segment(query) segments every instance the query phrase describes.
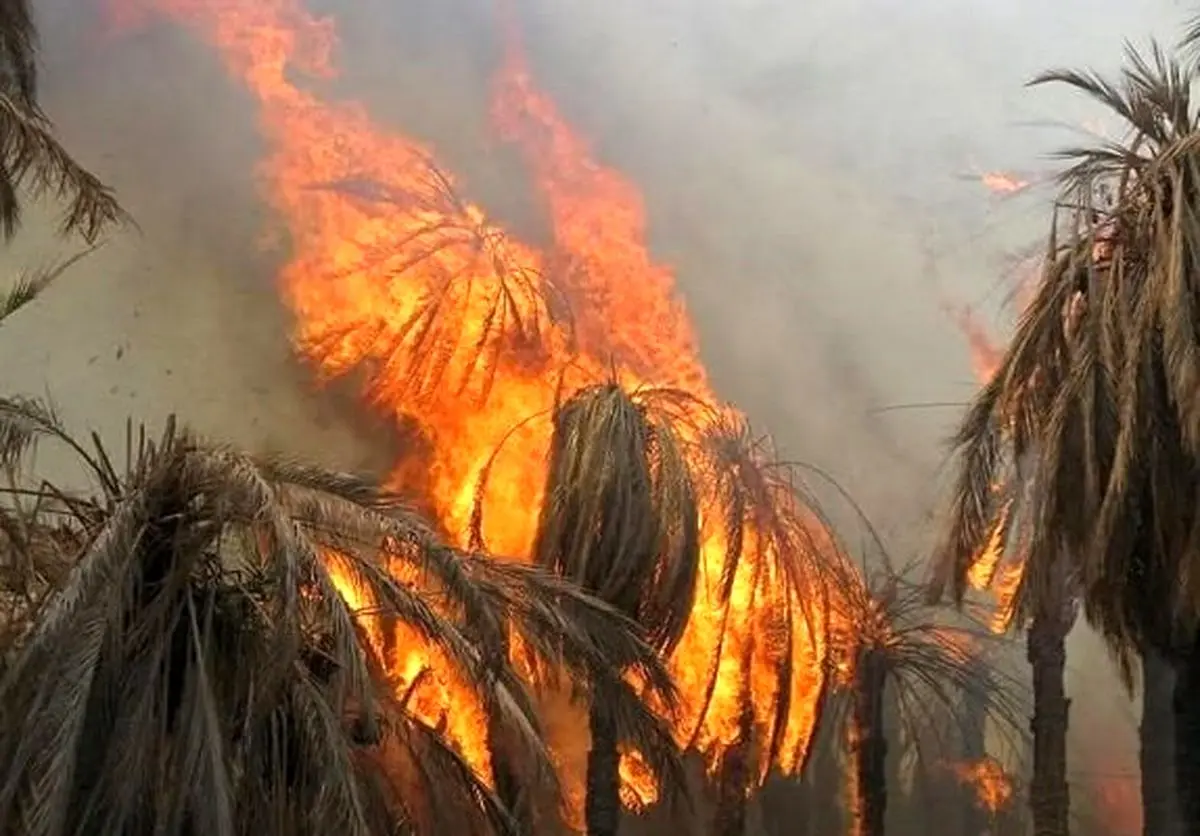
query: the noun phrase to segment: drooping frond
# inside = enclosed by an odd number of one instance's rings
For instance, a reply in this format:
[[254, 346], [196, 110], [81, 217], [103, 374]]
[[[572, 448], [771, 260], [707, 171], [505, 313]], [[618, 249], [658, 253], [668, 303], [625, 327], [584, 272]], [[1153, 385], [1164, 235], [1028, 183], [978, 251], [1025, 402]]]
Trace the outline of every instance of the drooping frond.
[[1196, 302], [1200, 263], [1200, 134], [1190, 90], [1197, 74], [1154, 47], [1148, 59], [1129, 48], [1126, 68], [1114, 82], [1083, 72], [1057, 71], [1044, 74], [1034, 83], [1063, 82], [1093, 98], [1123, 120], [1129, 135], [1122, 141], [1066, 151], [1060, 203], [1068, 223], [1053, 225], [1039, 291], [1021, 319], [997, 373], [974, 400], [955, 440], [959, 474], [940, 570], [962, 598], [970, 571], [993, 537], [1000, 548], [1017, 548], [1027, 556], [1016, 608], [1023, 617], [1049, 599], [1064, 573], [1080, 585], [1087, 615], [1119, 654], [1127, 654], [1150, 642], [1169, 651], [1180, 635], [1192, 635], [1200, 617], [1200, 574], [1193, 571], [1200, 548], [1200, 478], [1194, 464], [1200, 451], [1200, 342]]
[[53, 135], [53, 126], [37, 104], [37, 34], [29, 0], [3, 0], [0, 4], [0, 232], [6, 240], [12, 237], [20, 223], [22, 204], [20, 193], [24, 189], [35, 197], [48, 195], [67, 205], [62, 225], [63, 232], [78, 232], [89, 242], [94, 242], [105, 227], [128, 219], [109, 188], [72, 158]]
[[105, 228], [128, 221], [128, 216], [118, 203], [111, 189], [75, 160], [54, 136], [53, 126], [47, 117], [32, 106], [0, 92], [0, 234], [7, 239], [14, 235], [20, 223], [22, 208], [21, 190], [26, 190], [35, 197], [48, 196], [66, 205], [60, 228], [63, 233], [77, 232], [88, 242], [95, 242]]
[[570, 342], [572, 327], [569, 308], [549, 273], [541, 269], [537, 258], [458, 196], [450, 179], [432, 161], [421, 159], [412, 173], [413, 181], [401, 189], [367, 179], [355, 178], [313, 186], [349, 195], [363, 211], [393, 218], [394, 234], [361, 245], [362, 256], [333, 280], [345, 280], [350, 274], [376, 285], [376, 291], [386, 295], [397, 282], [405, 282], [405, 305], [363, 312], [372, 318], [334, 325], [302, 335], [306, 354], [321, 360], [327, 373], [343, 373], [367, 361], [373, 386], [403, 387], [408, 402], [434, 394], [443, 383], [484, 401], [489, 395], [500, 360], [530, 364], [546, 360], [546, 339]]
[[[745, 655], [744, 665], [759, 672], [755, 684], [771, 692], [753, 694], [753, 704], [767, 711], [754, 719], [762, 739], [756, 743], [757, 779], [762, 782], [773, 765], [788, 774], [800, 771], [807, 747], [794, 745], [812, 732], [797, 726], [816, 719], [793, 704], [799, 682], [811, 693], [822, 692], [826, 669], [828, 602], [825, 581], [828, 567], [840, 559], [841, 547], [814, 500], [799, 484], [794, 468], [779, 461], [768, 438], [756, 435], [744, 419], [726, 410], [708, 417], [690, 463], [705, 517], [704, 538], [723, 547], [716, 561], [706, 559], [702, 590], [704, 605], [719, 610], [723, 623], [717, 647], [709, 648], [707, 687], [698, 710], [700, 719], [708, 714], [719, 683], [722, 660], [731, 652]], [[749, 623], [754, 637], [742, 651], [727, 646], [732, 623]], [[735, 586], [745, 590], [735, 595]]]
[[[558, 580], [448, 550], [390, 495], [355, 477], [204, 445], [171, 429], [157, 445], [141, 440], [123, 471], [97, 442], [92, 451], [74, 441], [100, 489], [94, 498], [45, 487], [40, 493], [74, 532], [61, 551], [71, 566], [40, 610], [0, 688], [0, 751], [11, 766], [0, 784], [0, 829], [28, 836], [55, 836], [75, 832], [280, 834], [315, 833], [512, 833], [514, 825], [491, 791], [444, 736], [413, 712], [394, 684], [380, 636], [394, 624], [438, 650], [515, 740], [531, 776], [553, 796], [553, 774], [528, 694], [504, 653], [510, 624], [529, 650], [571, 671], [634, 668], [669, 693], [669, 683], [653, 652], [623, 617]], [[25, 433], [69, 439], [54, 416], [32, 404], [6, 403], [8, 424], [23, 420]], [[370, 601], [367, 611], [350, 600]]]
[[655, 392], [628, 394], [616, 383], [586, 387], [562, 404], [555, 413], [544, 504], [540, 514], [534, 552], [536, 562], [567, 578], [641, 624], [654, 645], [667, 652], [676, 644], [686, 625], [699, 567], [699, 524], [696, 492], [680, 440], [668, 419], [655, 408]]

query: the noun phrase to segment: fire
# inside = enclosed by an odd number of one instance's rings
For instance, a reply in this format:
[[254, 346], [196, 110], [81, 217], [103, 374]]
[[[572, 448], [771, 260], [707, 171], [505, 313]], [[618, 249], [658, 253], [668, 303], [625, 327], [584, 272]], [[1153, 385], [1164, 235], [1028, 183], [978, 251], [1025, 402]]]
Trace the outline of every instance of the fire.
[[1013, 787], [1011, 781], [1001, 765], [993, 758], [985, 757], [976, 761], [952, 765], [953, 772], [960, 782], [975, 789], [977, 803], [981, 808], [994, 815], [1007, 807], [1013, 796]]
[[[542, 498], [542, 464], [552, 431], [548, 417], [557, 399], [615, 372], [624, 386], [665, 385], [684, 389], [703, 403], [716, 405], [686, 312], [676, 294], [671, 269], [653, 260], [646, 246], [646, 213], [635, 185], [594, 159], [588, 146], [535, 85], [511, 24], [506, 57], [495, 79], [492, 118], [498, 133], [523, 151], [549, 222], [554, 247], [543, 252], [515, 238], [459, 193], [453, 177], [437, 169], [432, 151], [407, 136], [378, 128], [358, 102], [329, 102], [303, 87], [300, 78], [332, 78], [333, 20], [313, 18], [297, 0], [123, 0], [126, 21], [151, 8], [183, 21], [219, 49], [228, 69], [252, 93], [270, 150], [258, 169], [262, 192], [290, 232], [292, 252], [279, 277], [280, 292], [296, 317], [294, 344], [325, 378], [364, 368], [371, 381], [366, 393], [372, 407], [419, 432], [427, 444], [421, 459], [396, 462], [394, 481], [403, 489], [419, 472], [421, 494], [454, 543], [471, 547], [475, 521], [490, 552], [527, 560]], [[757, 733], [783, 739], [779, 768], [797, 770], [815, 724], [825, 642], [822, 623], [781, 625], [781, 596], [798, 594], [777, 575], [776, 562], [749, 537], [729, 604], [721, 606], [714, 591], [725, 559], [720, 532], [709, 529], [704, 546], [705, 573], [688, 629], [671, 663], [685, 701], [676, 736], [705, 752], [711, 764], [735, 740], [746, 699], [751, 701]], [[420, 717], [445, 731], [480, 774], [486, 777], [488, 744], [481, 705], [434, 650], [408, 634], [397, 638], [389, 666]], [[781, 641], [791, 641], [799, 663], [792, 673], [787, 728], [770, 728]], [[578, 812], [583, 764], [577, 724], [566, 723], [567, 741], [555, 741], [569, 799]], [[652, 800], [658, 790], [634, 752], [621, 762], [627, 799]], [[477, 487], [488, 470], [483, 520], [473, 520]], [[708, 697], [712, 659], [717, 659], [715, 689]], [[758, 763], [761, 777], [773, 764]]]
[[[980, 591], [989, 590], [995, 598], [996, 606], [989, 620], [989, 627], [996, 635], [1005, 632], [1011, 624], [1014, 598], [1022, 577], [1023, 564], [1019, 556], [1010, 556], [1001, 549], [1003, 528], [1007, 521], [1010, 508], [1006, 506], [990, 536], [988, 545], [967, 576], [971, 587]], [[1002, 351], [991, 339], [986, 329], [971, 308], [965, 306], [951, 312], [960, 330], [968, 341], [972, 367], [977, 379], [984, 383], [997, 373], [1003, 356]]]
[[980, 179], [984, 186], [990, 191], [997, 194], [1014, 194], [1024, 190], [1031, 185], [1030, 181], [1004, 172], [987, 172], [981, 175]]

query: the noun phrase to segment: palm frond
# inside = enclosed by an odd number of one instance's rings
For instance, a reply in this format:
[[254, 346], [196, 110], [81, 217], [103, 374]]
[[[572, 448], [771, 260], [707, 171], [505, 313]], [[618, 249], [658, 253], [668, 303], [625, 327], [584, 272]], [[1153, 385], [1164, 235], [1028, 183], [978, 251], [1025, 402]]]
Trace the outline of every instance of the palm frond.
[[362, 257], [333, 279], [370, 281], [379, 293], [394, 297], [396, 283], [407, 282], [402, 315], [385, 317], [373, 309], [351, 323], [325, 324], [301, 335], [306, 355], [320, 360], [327, 375], [341, 374], [366, 363], [372, 386], [402, 387], [409, 402], [430, 396], [445, 382], [459, 392], [486, 401], [502, 358], [517, 359], [525, 366], [548, 363], [547, 340], [569, 347], [573, 325], [564, 295], [536, 258], [457, 195], [451, 178], [429, 159], [416, 159], [409, 183], [402, 190], [368, 178], [350, 178], [312, 185], [352, 197], [364, 213], [386, 213], [397, 235], [360, 245]]
[[1066, 223], [1054, 222], [1039, 291], [1021, 320], [996, 376], [976, 398], [956, 438], [959, 473], [947, 537], [938, 560], [941, 578], [953, 579], [960, 600], [966, 588], [966, 576], [997, 533], [1000, 548], [1018, 548], [1027, 558], [1016, 605], [1022, 619], [1052, 594], [1062, 572], [1079, 581], [1087, 615], [1119, 654], [1129, 654], [1149, 642], [1168, 651], [1200, 624], [1200, 574], [1191, 570], [1200, 542], [1196, 497], [1200, 481], [1192, 464], [1200, 450], [1200, 345], [1195, 298], [1200, 254], [1200, 134], [1190, 92], [1197, 73], [1155, 46], [1146, 57], [1129, 48], [1125, 70], [1113, 82], [1088, 73], [1055, 71], [1035, 81], [1066, 83], [1098, 101], [1123, 121], [1129, 134], [1122, 142], [1068, 151], [1060, 200]]
[[[930, 781], [934, 776], [924, 772], [956, 759], [962, 742], [956, 737], [968, 704], [991, 721], [994, 731], [1017, 749], [1023, 738], [1022, 722], [1026, 708], [1019, 683], [996, 662], [1005, 640], [989, 631], [985, 625], [966, 614], [949, 612], [928, 603], [926, 585], [914, 582], [917, 565], [862, 574], [852, 563], [844, 563], [844, 573], [832, 597], [834, 602], [834, 659], [838, 673], [826, 721], [847, 731], [846, 740], [854, 744], [855, 701], [862, 698], [864, 689], [883, 688], [895, 710], [894, 741], [909, 753], [919, 781]], [[868, 681], [871, 675], [880, 677], [879, 682]]]
[[21, 190], [26, 189], [35, 197], [46, 195], [66, 204], [60, 228], [63, 233], [79, 233], [88, 243], [95, 242], [106, 228], [131, 221], [128, 215], [121, 207], [111, 189], [74, 159], [53, 135], [53, 126], [43, 114], [4, 94], [0, 94], [0, 183], [0, 233], [7, 239], [13, 236], [20, 224], [22, 211]]
[[[787, 774], [801, 771], [811, 729], [800, 729], [810, 712], [796, 709], [797, 683], [805, 683], [806, 698], [819, 701], [825, 678], [824, 635], [828, 627], [827, 569], [840, 559], [841, 547], [814, 497], [801, 486], [794, 467], [779, 460], [768, 437], [756, 435], [745, 419], [729, 411], [711, 414], [705, 422], [690, 465], [705, 516], [704, 538], [724, 546], [718, 561], [705, 563], [704, 589], [708, 605], [722, 612], [721, 644], [709, 651], [706, 689], [699, 703], [697, 736], [713, 704], [724, 659], [730, 652], [744, 654], [743, 669], [758, 671], [757, 686], [770, 688], [771, 696], [754, 694], [753, 704], [770, 710], [754, 718], [757, 732], [764, 738], [756, 743], [756, 781], [763, 782], [774, 765]], [[726, 646], [730, 618], [750, 622], [758, 639], [740, 650]], [[735, 606], [732, 597], [739, 578], [749, 591]], [[769, 684], [760, 672], [768, 670], [775, 676]]]
[[84, 257], [94, 251], [97, 247], [91, 247], [67, 259], [22, 274], [8, 291], [0, 296], [0, 323], [39, 297], [46, 289], [63, 275], [67, 270]]
[[668, 419], [655, 408], [655, 392], [628, 394], [616, 383], [584, 388], [556, 410], [544, 504], [540, 514], [534, 552], [537, 563], [574, 582], [642, 625], [653, 645], [669, 653], [686, 625], [699, 568], [699, 530], [697, 498], [681, 442]]
[[[93, 498], [44, 487], [42, 497], [64, 513], [74, 532], [71, 567], [22, 639], [17, 657], [0, 682], [0, 717], [41, 710], [44, 723], [2, 723], [0, 748], [13, 766], [0, 784], [0, 829], [50, 836], [99, 828], [98, 832], [320, 833], [514, 833], [512, 818], [451, 743], [401, 700], [372, 629], [400, 625], [439, 652], [509, 731], [536, 786], [554, 795], [553, 773], [530, 697], [503, 651], [508, 623], [530, 651], [587, 676], [633, 737], [646, 745], [665, 774], [678, 767], [666, 731], [619, 674], [636, 669], [670, 699], [670, 682], [660, 663], [626, 618], [560, 580], [446, 549], [392, 496], [363, 480], [277, 459], [261, 461], [226, 448], [205, 445], [170, 426], [158, 443], [139, 438], [122, 472], [97, 440], [90, 449], [70, 437], [54, 414], [35, 404], [6, 401], [8, 423], [30, 436], [55, 437], [81, 453], [100, 490]], [[358, 589], [371, 610], [357, 610], [344, 595]]]
[[0, 4], [0, 171], [0, 234], [10, 239], [19, 225], [22, 207], [21, 190], [27, 190], [35, 198], [47, 194], [66, 204], [62, 232], [79, 232], [90, 244], [96, 240], [105, 227], [129, 220], [108, 187], [74, 160], [54, 137], [52, 125], [37, 104], [37, 32], [29, 0], [3, 0]]

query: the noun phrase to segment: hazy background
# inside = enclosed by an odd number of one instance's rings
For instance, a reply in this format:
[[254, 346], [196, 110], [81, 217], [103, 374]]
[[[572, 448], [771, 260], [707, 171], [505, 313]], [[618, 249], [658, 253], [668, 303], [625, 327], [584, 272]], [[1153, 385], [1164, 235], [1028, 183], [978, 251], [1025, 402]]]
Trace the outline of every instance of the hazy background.
[[[777, 437], [786, 454], [832, 470], [905, 550], [922, 542], [953, 408], [879, 410], [918, 402], [963, 401], [974, 389], [965, 342], [945, 313], [945, 304], [971, 303], [996, 316], [1014, 260], [1046, 228], [1046, 191], [1003, 201], [977, 181], [984, 170], [1011, 170], [1032, 178], [1048, 170], [1045, 153], [1074, 139], [1069, 131], [1095, 114], [1063, 91], [1022, 89], [1034, 72], [1059, 64], [1117, 67], [1123, 39], [1175, 38], [1190, 7], [1165, 0], [1059, 0], [1052, 6], [1032, 0], [807, 0], [518, 0], [537, 79], [608, 163], [628, 173], [645, 191], [655, 253], [675, 266], [718, 389]], [[275, 264], [256, 244], [275, 222], [254, 196], [253, 166], [261, 152], [251, 104], [207, 47], [167, 20], [120, 38], [104, 37], [97, 0], [42, 0], [46, 103], [70, 149], [117, 188], [143, 229], [113, 241], [0, 335], [8, 387], [54, 395], [70, 421], [114, 433], [130, 414], [155, 423], [174, 410], [203, 431], [256, 449], [283, 448], [345, 465], [383, 467], [389, 462], [387, 431], [354, 409], [345, 395], [317, 394], [288, 355], [285, 319], [271, 288]], [[532, 216], [528, 183], [508, 153], [486, 135], [487, 80], [500, 44], [485, 0], [312, 0], [312, 7], [337, 14], [344, 46], [339, 94], [365, 99], [379, 120], [427, 140], [487, 206], [520, 224]], [[1119, 775], [1132, 768], [1132, 711], [1114, 687], [1108, 663], [1089, 636], [1079, 636], [1071, 652], [1078, 764]], [[71, 252], [35, 220], [9, 255], [13, 268]]]

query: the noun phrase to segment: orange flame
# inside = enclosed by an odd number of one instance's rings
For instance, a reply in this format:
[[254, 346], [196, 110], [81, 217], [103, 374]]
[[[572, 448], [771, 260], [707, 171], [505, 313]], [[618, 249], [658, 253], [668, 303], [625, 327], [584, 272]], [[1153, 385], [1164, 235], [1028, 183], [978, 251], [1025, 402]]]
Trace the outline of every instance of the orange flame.
[[997, 194], [1014, 194], [1024, 190], [1031, 185], [1030, 181], [1004, 172], [987, 172], [981, 175], [980, 179], [984, 186], [990, 191]]
[[[670, 269], [652, 260], [645, 241], [646, 214], [636, 186], [595, 161], [586, 142], [566, 124], [551, 101], [535, 87], [514, 33], [494, 85], [493, 120], [503, 136], [523, 149], [550, 222], [554, 247], [542, 253], [492, 223], [482, 208], [456, 195], [454, 179], [434, 168], [432, 151], [403, 134], [384, 132], [356, 102], [328, 102], [298, 85], [300, 74], [324, 78], [335, 75], [330, 56], [336, 41], [332, 20], [311, 17], [298, 0], [121, 0], [153, 8], [184, 21], [219, 49], [227, 66], [258, 101], [260, 126], [271, 148], [259, 170], [262, 192], [290, 229], [292, 252], [279, 277], [281, 293], [296, 317], [295, 345], [327, 378], [364, 365], [373, 372], [368, 399], [381, 412], [420, 430], [429, 445], [426, 459], [397, 463], [394, 480], [404, 486], [419, 464], [427, 501], [454, 542], [468, 546], [477, 484], [486, 465], [490, 468], [482, 530], [492, 552], [527, 560], [541, 505], [544, 456], [550, 441], [549, 421], [528, 419], [549, 413], [557, 399], [616, 371], [627, 387], [651, 383], [682, 388], [706, 403], [716, 404]], [[728, 606], [720, 606], [708, 585], [718, 583], [725, 550], [719, 533], [708, 531], [703, 549], [706, 572], [688, 628], [671, 663], [685, 703], [676, 729], [680, 742], [693, 741], [714, 762], [736, 734], [745, 693], [751, 694], [758, 733], [784, 739], [780, 768], [798, 769], [815, 723], [825, 639], [821, 623], [791, 625], [796, 665], [789, 685], [791, 709], [785, 730], [770, 728], [780, 648], [782, 597], [798, 595], [765, 559], [742, 561]], [[399, 686], [425, 671], [411, 699], [420, 717], [445, 732], [485, 777], [488, 746], [482, 708], [433, 648], [406, 634], [391, 665]], [[555, 743], [569, 802], [579, 816], [584, 757], [577, 723], [565, 723]], [[652, 801], [658, 788], [633, 752], [621, 762], [627, 800]], [[719, 658], [716, 691], [701, 717], [712, 657]]]
[[979, 807], [994, 815], [1006, 808], [1013, 797], [1013, 787], [1010, 779], [999, 762], [988, 756], [976, 761], [951, 765], [952, 770], [960, 782], [974, 789]]
[[[989, 628], [996, 634], [1004, 633], [1011, 624], [1014, 598], [1022, 577], [1024, 562], [1017, 556], [1009, 556], [1001, 551], [1002, 532], [1008, 518], [1009, 508], [1005, 507], [984, 551], [974, 563], [968, 575], [968, 582], [973, 589], [990, 591], [996, 600], [996, 606], [989, 620]], [[964, 307], [952, 312], [957, 325], [968, 341], [972, 366], [977, 379], [983, 382], [990, 380], [998, 371], [1003, 355], [1002, 349], [993, 342], [987, 330], [970, 307]]]

